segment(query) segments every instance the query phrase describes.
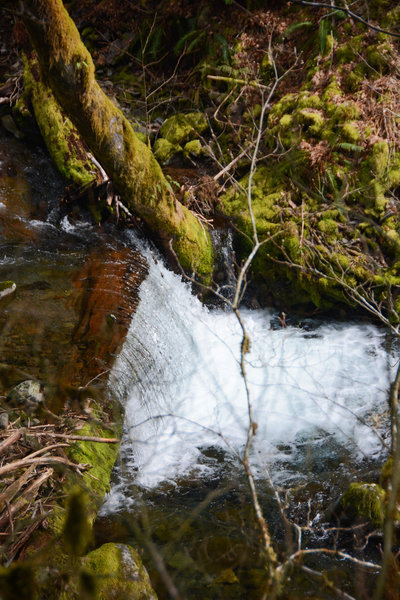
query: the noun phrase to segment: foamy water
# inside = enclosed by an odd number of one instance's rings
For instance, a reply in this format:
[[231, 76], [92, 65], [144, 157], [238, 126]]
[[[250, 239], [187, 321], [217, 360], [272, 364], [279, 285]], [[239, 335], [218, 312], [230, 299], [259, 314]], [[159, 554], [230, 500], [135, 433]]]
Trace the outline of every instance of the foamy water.
[[[164, 481], [174, 482], [181, 476], [207, 476], [215, 467], [214, 461], [205, 461], [203, 451], [211, 447], [222, 448], [232, 457], [243, 452], [249, 424], [247, 400], [239, 366], [241, 332], [235, 316], [230, 311], [206, 309], [191, 293], [189, 286], [148, 256], [151, 271], [141, 287], [139, 307], [132, 321], [126, 341], [113, 369], [110, 385], [125, 404], [125, 433], [121, 448], [138, 485], [149, 489]], [[371, 325], [327, 323], [310, 332], [298, 327], [271, 329], [272, 312], [243, 310], [242, 314], [251, 342], [251, 351], [246, 357], [246, 366], [257, 432], [251, 458], [255, 473], [262, 477], [265, 467], [270, 468], [295, 456], [306, 443], [311, 445], [316, 440], [333, 440], [354, 454], [355, 460], [382, 452], [382, 444], [373, 427], [366, 424], [385, 410], [390, 376], [390, 360], [384, 345], [384, 332]]]

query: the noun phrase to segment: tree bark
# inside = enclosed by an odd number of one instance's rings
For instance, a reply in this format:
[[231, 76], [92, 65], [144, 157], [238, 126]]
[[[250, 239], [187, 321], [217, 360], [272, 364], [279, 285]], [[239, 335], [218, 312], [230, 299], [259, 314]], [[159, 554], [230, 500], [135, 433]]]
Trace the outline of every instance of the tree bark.
[[210, 278], [213, 265], [213, 253], [209, 235], [195, 216], [175, 199], [171, 188], [149, 148], [137, 138], [130, 124], [123, 114], [104, 93], [96, 81], [92, 58], [80, 38], [79, 32], [65, 9], [61, 0], [24, 0], [21, 15], [38, 55], [42, 77], [49, 83], [57, 100], [75, 126], [93, 154], [113, 181], [125, 204], [143, 220], [165, 246], [172, 240], [174, 250], [183, 268], [193, 270], [205, 280]]

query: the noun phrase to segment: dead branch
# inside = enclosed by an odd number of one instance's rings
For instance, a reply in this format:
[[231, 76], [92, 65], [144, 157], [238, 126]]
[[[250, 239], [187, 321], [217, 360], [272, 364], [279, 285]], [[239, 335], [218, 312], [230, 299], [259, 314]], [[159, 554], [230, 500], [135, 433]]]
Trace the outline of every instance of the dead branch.
[[53, 473], [53, 469], [49, 468], [44, 471], [26, 490], [22, 495], [13, 505], [9, 504], [6, 510], [0, 516], [0, 528], [4, 526], [10, 518], [18, 512], [25, 506], [30, 503], [34, 500], [41, 486]]
[[2, 508], [2, 504], [7, 501], [11, 502], [15, 496], [19, 491], [27, 482], [35, 469], [35, 465], [31, 465], [17, 480], [8, 486], [4, 492], [0, 494], [0, 509]]
[[68, 434], [53, 433], [47, 432], [44, 434], [39, 432], [35, 433], [30, 432], [30, 435], [34, 435], [40, 437], [44, 435], [61, 439], [76, 441], [84, 441], [102, 443], [110, 443], [112, 444], [121, 442], [119, 438], [105, 438], [94, 436], [84, 436], [80, 435]]
[[87, 464], [78, 464], [71, 461], [65, 458], [60, 457], [56, 456], [50, 457], [44, 457], [26, 458], [14, 461], [0, 468], [0, 477], [7, 473], [14, 471], [22, 467], [33, 464], [37, 465], [42, 464], [63, 464], [75, 470], [80, 473], [82, 471], [91, 467]]

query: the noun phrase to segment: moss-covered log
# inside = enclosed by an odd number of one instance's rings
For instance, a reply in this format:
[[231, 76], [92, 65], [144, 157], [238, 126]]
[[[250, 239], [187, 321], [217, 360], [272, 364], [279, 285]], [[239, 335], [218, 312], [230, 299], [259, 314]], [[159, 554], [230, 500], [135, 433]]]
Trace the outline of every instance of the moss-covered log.
[[164, 177], [160, 167], [148, 147], [138, 139], [128, 121], [119, 109], [104, 93], [95, 79], [94, 65], [90, 54], [82, 42], [79, 33], [60, 0], [24, 0], [22, 17], [38, 55], [43, 79], [47, 80], [61, 106], [74, 124], [96, 158], [114, 181], [115, 186], [131, 210], [142, 219], [165, 245], [172, 239], [174, 248], [183, 268], [193, 269], [204, 278], [209, 278], [212, 270], [213, 256], [210, 237], [193, 214], [177, 202], [168, 183]]
[[37, 58], [33, 53], [29, 58], [24, 55], [24, 91], [25, 99], [32, 105], [36, 121], [51, 157], [60, 173], [68, 180], [82, 187], [89, 185], [96, 180], [96, 175], [99, 171], [95, 164], [89, 159], [87, 151], [78, 132], [67, 116], [62, 110], [51, 89], [45, 82], [41, 76]]

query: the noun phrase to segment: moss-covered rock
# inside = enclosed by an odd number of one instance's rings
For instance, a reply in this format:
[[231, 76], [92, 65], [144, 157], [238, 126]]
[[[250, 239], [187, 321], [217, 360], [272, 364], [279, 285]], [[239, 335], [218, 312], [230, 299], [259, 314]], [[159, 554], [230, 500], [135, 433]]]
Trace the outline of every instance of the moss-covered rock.
[[200, 135], [206, 131], [208, 127], [207, 119], [203, 113], [190, 113], [186, 114], [178, 114], [171, 117], [166, 120], [160, 129], [160, 136], [164, 138], [174, 145], [181, 145]]
[[[277, 301], [290, 306], [312, 301], [318, 308], [328, 308], [343, 302], [354, 304], [349, 291], [353, 286], [362, 286], [366, 293], [373, 288], [375, 297], [385, 302], [387, 290], [400, 284], [400, 272], [391, 268], [400, 258], [400, 216], [393, 203], [400, 181], [400, 149], [394, 137], [386, 139], [387, 133], [377, 115], [379, 111], [390, 112], [395, 99], [390, 88], [379, 96], [379, 110], [372, 116], [363, 89], [371, 89], [371, 82], [363, 88], [369, 78], [376, 78], [378, 73], [367, 66], [367, 55], [388, 57], [389, 49], [380, 38], [372, 46], [370, 37], [364, 32], [343, 43], [342, 30], [334, 33], [338, 40], [331, 49], [333, 60], [321, 57], [319, 53], [309, 59], [304, 74], [304, 85], [297, 90], [277, 97], [269, 110], [263, 150], [270, 158], [259, 166], [253, 180], [252, 205], [259, 236], [265, 242], [253, 263], [253, 274], [264, 281]], [[234, 189], [221, 196], [222, 208], [236, 223], [246, 237], [240, 238], [240, 250], [245, 256], [251, 249], [252, 224], [247, 205], [247, 196]], [[248, 177], [243, 177], [239, 183], [246, 189], [248, 185]], [[391, 125], [397, 132], [398, 124], [391, 120]], [[384, 62], [380, 61], [378, 70], [382, 71]], [[277, 146], [282, 154], [275, 158]], [[390, 318], [397, 319], [393, 310]]]
[[186, 158], [197, 158], [203, 155], [204, 154], [204, 150], [200, 140], [196, 139], [190, 141], [185, 144], [183, 151]]
[[156, 595], [152, 588], [146, 571], [137, 552], [129, 546], [120, 544], [108, 543], [89, 553], [82, 561], [82, 569], [80, 575], [80, 583], [81, 589], [87, 586], [89, 581], [94, 588], [96, 600], [108, 600], [132, 598], [139, 600], [156, 600]]
[[351, 519], [366, 520], [370, 522], [375, 527], [382, 527], [383, 523], [385, 510], [384, 505], [386, 496], [385, 492], [378, 484], [368, 483], [352, 483], [347, 491], [343, 495], [340, 504], [346, 513]]
[[161, 165], [167, 165], [172, 159], [183, 151], [182, 147], [178, 144], [174, 144], [166, 139], [162, 138], [158, 138], [155, 143], [153, 148], [154, 154], [156, 158]]

